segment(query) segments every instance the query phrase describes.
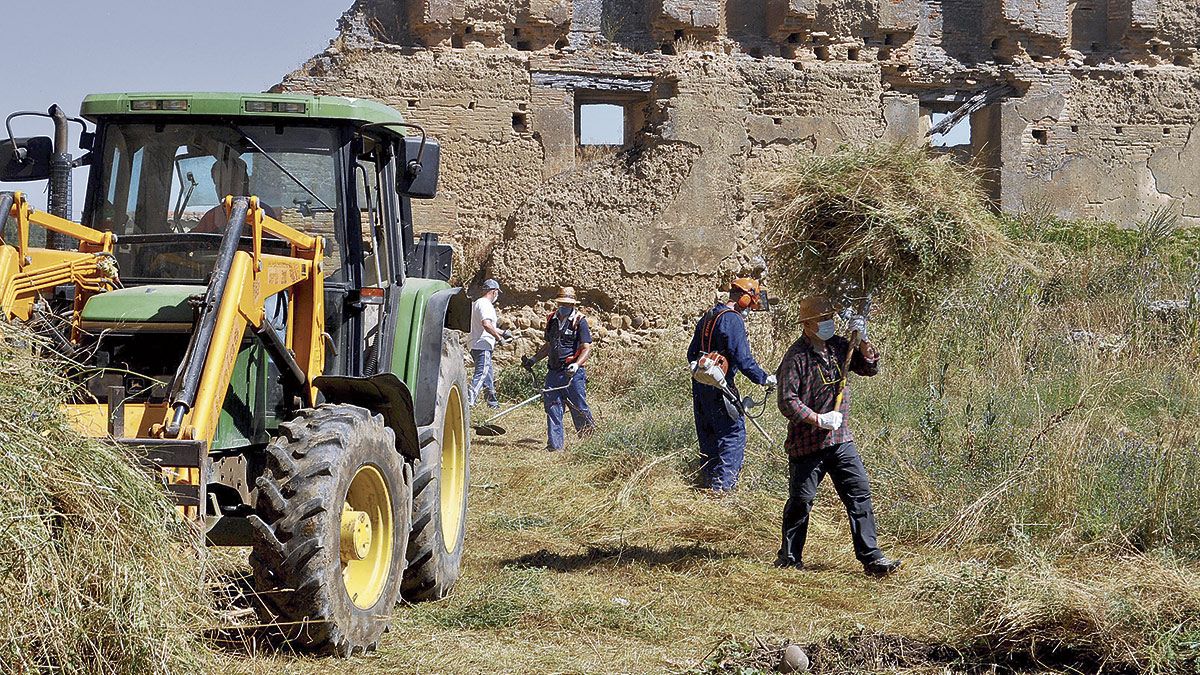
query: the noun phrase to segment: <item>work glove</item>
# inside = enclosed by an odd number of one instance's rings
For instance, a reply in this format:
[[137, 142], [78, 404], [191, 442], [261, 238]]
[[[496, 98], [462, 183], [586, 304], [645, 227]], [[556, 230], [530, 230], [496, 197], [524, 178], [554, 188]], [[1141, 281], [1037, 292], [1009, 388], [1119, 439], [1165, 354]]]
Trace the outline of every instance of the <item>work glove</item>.
[[501, 333], [500, 338], [501, 344], [508, 344], [514, 340], [514, 336], [510, 330], [505, 330]]
[[521, 364], [523, 368], [528, 369], [532, 369], [536, 362], [534, 358], [530, 356], [521, 356]]
[[817, 426], [822, 429], [833, 431], [839, 430], [843, 423], [843, 414], [837, 411], [832, 411], [818, 414], [818, 419]]
[[862, 315], [856, 314], [849, 318], [848, 327], [851, 334], [857, 332], [861, 341], [865, 342], [868, 341], [867, 322], [866, 317]]
[[770, 389], [776, 388], [777, 384], [777, 377], [773, 374], [769, 374], [764, 384], [764, 386]]
[[572, 376], [577, 373], [580, 367], [578, 363], [571, 363], [566, 366], [566, 372]]

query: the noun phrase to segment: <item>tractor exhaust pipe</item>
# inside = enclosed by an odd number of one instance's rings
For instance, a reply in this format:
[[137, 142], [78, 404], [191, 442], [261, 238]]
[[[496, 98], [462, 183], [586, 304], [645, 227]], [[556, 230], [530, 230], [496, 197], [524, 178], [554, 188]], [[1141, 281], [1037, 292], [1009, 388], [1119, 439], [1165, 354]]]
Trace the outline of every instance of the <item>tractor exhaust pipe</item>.
[[[68, 118], [63, 110], [56, 104], [49, 107], [48, 114], [54, 125], [54, 153], [51, 158], [48, 203], [48, 210], [51, 214], [70, 221], [72, 214], [72, 177], [73, 159], [69, 151]], [[61, 250], [66, 247], [67, 237], [55, 232], [48, 232], [47, 248]]]

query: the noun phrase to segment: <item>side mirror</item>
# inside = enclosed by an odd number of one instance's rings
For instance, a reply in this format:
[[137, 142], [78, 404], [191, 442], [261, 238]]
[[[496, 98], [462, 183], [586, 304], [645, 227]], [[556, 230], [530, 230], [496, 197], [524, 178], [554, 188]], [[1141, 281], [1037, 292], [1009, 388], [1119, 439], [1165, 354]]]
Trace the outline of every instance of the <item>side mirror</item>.
[[440, 147], [437, 141], [419, 136], [410, 136], [403, 139], [397, 187], [399, 193], [413, 198], [432, 198], [436, 196], [440, 165]]
[[50, 176], [51, 159], [54, 151], [53, 139], [44, 137], [20, 138], [14, 140], [17, 148], [14, 152], [12, 141], [0, 140], [0, 182], [25, 182], [47, 180]]

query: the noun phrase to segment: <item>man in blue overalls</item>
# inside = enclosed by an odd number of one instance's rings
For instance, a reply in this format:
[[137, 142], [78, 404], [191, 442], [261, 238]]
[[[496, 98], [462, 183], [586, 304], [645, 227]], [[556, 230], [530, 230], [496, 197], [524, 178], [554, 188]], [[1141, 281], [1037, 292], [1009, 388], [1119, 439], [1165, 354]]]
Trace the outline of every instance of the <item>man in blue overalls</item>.
[[594, 430], [594, 421], [586, 401], [586, 373], [583, 367], [590, 356], [592, 340], [587, 320], [577, 308], [579, 302], [572, 287], [562, 287], [555, 301], [559, 308], [546, 318], [545, 343], [534, 356], [522, 358], [523, 365], [529, 368], [545, 357], [549, 358], [549, 367], [545, 383], [544, 404], [547, 415], [548, 451], [561, 451], [564, 447], [563, 412], [564, 403], [569, 410], [578, 436], [582, 438]]
[[714, 352], [722, 356], [728, 365], [725, 381], [733, 399], [716, 387], [693, 380], [692, 385], [694, 416], [702, 461], [701, 478], [704, 486], [720, 494], [735, 489], [743, 462], [746, 437], [745, 422], [734, 377], [740, 371], [758, 385], [775, 386], [775, 376], [767, 373], [760, 367], [750, 352], [744, 320], [750, 310], [759, 308], [761, 290], [756, 279], [740, 278], [732, 282], [727, 300], [710, 309], [698, 322], [686, 356], [693, 365], [703, 356]]

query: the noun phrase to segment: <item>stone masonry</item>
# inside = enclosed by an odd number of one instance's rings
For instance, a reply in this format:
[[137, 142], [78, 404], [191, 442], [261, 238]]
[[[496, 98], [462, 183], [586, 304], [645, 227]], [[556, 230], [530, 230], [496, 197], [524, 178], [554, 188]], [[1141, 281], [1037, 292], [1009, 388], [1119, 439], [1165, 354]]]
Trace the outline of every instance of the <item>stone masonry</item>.
[[[441, 196], [417, 207], [418, 230], [439, 232], [459, 243], [458, 268], [467, 283], [494, 275], [513, 291], [506, 299], [529, 308], [516, 314], [518, 328], [535, 331], [544, 301], [559, 284], [577, 286], [609, 338], [627, 343], [686, 324], [730, 277], [763, 268], [755, 189], [784, 155], [880, 141], [930, 143], [929, 130], [947, 115], [961, 118], [962, 146], [941, 149], [980, 167], [997, 207], [1012, 211], [1030, 208], [1130, 224], [1166, 203], [1182, 211], [1185, 224], [1200, 224], [1200, 69], [1200, 2], [1187, 0], [360, 0], [344, 15], [331, 46], [285, 78], [275, 89], [367, 97], [395, 106], [444, 145]], [[624, 109], [624, 139], [620, 147], [580, 146], [581, 106], [610, 103]]]

